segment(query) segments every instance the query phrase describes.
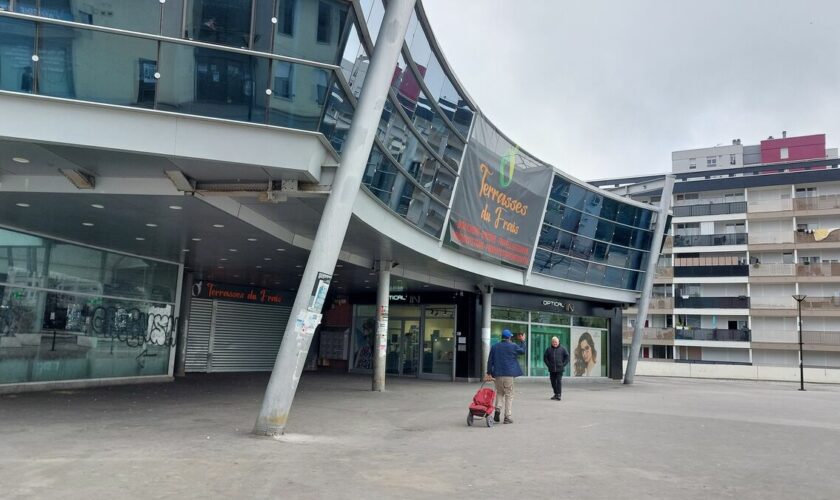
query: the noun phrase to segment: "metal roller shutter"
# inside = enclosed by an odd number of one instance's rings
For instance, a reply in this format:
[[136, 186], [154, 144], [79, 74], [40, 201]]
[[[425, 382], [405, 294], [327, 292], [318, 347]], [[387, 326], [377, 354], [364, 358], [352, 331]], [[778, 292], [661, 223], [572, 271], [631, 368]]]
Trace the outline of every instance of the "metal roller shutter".
[[270, 371], [273, 367], [290, 313], [290, 308], [271, 305], [248, 304], [216, 301], [215, 323], [213, 333], [212, 352], [209, 371], [216, 372], [249, 371]]
[[185, 359], [185, 370], [188, 372], [206, 372], [211, 332], [213, 301], [205, 299], [197, 299], [195, 298], [191, 300]]

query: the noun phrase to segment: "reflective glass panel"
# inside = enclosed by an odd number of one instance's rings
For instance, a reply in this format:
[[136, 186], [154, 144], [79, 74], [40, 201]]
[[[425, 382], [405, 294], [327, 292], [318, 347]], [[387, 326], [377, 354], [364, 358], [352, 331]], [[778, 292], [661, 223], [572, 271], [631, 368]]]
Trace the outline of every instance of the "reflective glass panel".
[[154, 74], [159, 71], [157, 63], [157, 41], [48, 24], [43, 24], [40, 29], [38, 76], [38, 94], [51, 96], [129, 106], [150, 107], [154, 105], [158, 82]]
[[251, 0], [188, 0], [186, 15], [186, 37], [190, 39], [204, 42], [243, 48], [248, 48], [251, 29]]
[[0, 18], [0, 69], [0, 89], [10, 91], [30, 93], [34, 91], [34, 68], [32, 57], [35, 53], [35, 23], [16, 19]]
[[10, 4], [10, 0], [0, 0], [0, 10], [7, 11], [9, 10]]
[[167, 0], [163, 6], [161, 34], [165, 36], [176, 38], [185, 38], [182, 23], [184, 10], [183, 8], [185, 0]]
[[341, 153], [354, 113], [354, 109], [337, 81], [334, 81], [331, 90], [326, 109], [319, 130], [325, 135], [337, 152]]
[[37, 0], [17, 0], [15, 4], [14, 11], [19, 13], [33, 15], [38, 15]]
[[329, 73], [323, 69], [301, 64], [294, 64], [283, 61], [273, 61], [272, 66], [271, 96], [269, 102], [269, 124], [307, 130], [317, 130], [329, 87]]
[[159, 85], [157, 109], [228, 119], [261, 123], [265, 122], [266, 89], [269, 81], [269, 60], [226, 51], [166, 43], [161, 43], [161, 80]]
[[365, 9], [367, 26], [373, 43], [375, 45], [383, 18], [384, 18], [384, 6], [381, 0], [371, 0], [369, 8]]
[[87, 0], [83, 2], [63, 0], [40, 0], [40, 16], [94, 25], [155, 34], [160, 33], [160, 26], [162, 6], [158, 0]]
[[254, 0], [253, 37], [251, 44], [252, 50], [263, 52], [271, 52], [273, 47], [273, 38], [275, 29], [279, 30], [271, 20], [275, 16], [279, 24], [280, 18], [276, 17], [275, 6], [275, 0]]
[[358, 98], [360, 95], [370, 61], [360, 39], [355, 25], [351, 25], [350, 31], [340, 65], [344, 76], [354, 96]]
[[276, 16], [278, 20], [274, 37], [273, 50], [276, 54], [331, 64], [339, 64], [344, 50], [344, 44], [349, 34], [347, 28], [349, 4], [338, 0], [303, 1], [299, 0], [278, 0], [277, 5]]

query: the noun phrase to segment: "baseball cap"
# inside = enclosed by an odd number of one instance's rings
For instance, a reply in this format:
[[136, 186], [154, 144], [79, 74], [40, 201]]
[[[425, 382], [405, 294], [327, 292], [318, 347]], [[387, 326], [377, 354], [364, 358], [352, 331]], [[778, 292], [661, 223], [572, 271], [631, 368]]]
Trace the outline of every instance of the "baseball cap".
[[511, 338], [512, 336], [511, 330], [505, 329], [502, 332], [501, 337], [504, 338]]

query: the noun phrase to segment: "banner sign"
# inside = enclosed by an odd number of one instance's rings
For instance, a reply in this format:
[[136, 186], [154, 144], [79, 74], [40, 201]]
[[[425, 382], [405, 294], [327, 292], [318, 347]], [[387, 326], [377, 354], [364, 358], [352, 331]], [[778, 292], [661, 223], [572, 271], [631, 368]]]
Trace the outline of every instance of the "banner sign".
[[553, 168], [520, 151], [518, 146], [511, 143], [495, 130], [495, 128], [480, 115], [476, 120], [465, 154], [460, 173], [459, 185], [453, 199], [448, 230], [450, 241], [456, 245], [513, 266], [527, 268], [530, 262], [534, 244], [541, 227], [543, 211], [553, 177]]
[[209, 299], [251, 303], [255, 304], [286, 305], [291, 307], [294, 297], [291, 293], [282, 292], [256, 287], [225, 284], [202, 280], [193, 284], [191, 297]]

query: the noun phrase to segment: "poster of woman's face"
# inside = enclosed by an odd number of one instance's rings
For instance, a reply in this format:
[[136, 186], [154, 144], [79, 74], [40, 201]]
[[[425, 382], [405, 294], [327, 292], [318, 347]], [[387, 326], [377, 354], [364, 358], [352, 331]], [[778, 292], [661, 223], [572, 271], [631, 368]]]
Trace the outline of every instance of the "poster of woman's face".
[[572, 355], [573, 363], [573, 371], [572, 375], [577, 377], [586, 376], [592, 376], [597, 377], [602, 376], [602, 372], [601, 368], [603, 363], [602, 359], [601, 346], [602, 330], [587, 328], [575, 328], [572, 333], [573, 351]]

